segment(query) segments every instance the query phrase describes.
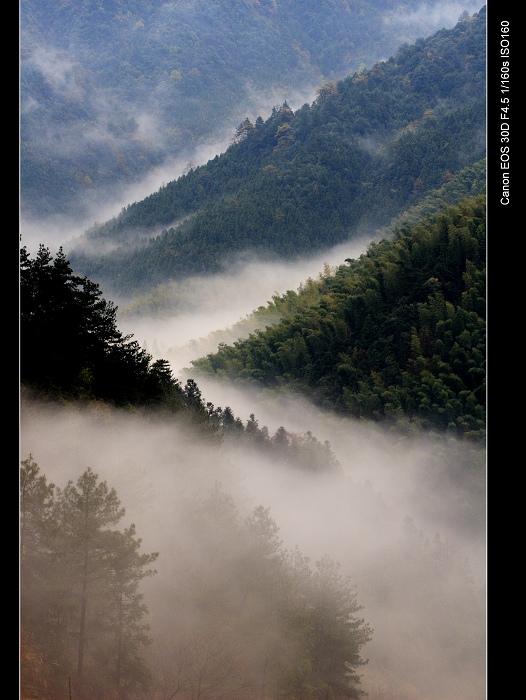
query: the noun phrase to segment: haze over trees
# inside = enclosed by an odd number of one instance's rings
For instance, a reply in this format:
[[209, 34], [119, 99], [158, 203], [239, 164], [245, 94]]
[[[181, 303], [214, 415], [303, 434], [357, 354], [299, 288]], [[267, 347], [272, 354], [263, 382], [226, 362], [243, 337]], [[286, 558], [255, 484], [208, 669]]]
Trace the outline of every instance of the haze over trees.
[[141, 579], [155, 573], [150, 567], [159, 554], [140, 554], [141, 540], [136, 537], [134, 524], [120, 531], [114, 529], [125, 514], [116, 493], [89, 468], [79, 478], [76, 485], [70, 482], [62, 489], [48, 483], [31, 455], [21, 463], [20, 484], [21, 535], [20, 540], [21, 585], [20, 590], [21, 658], [21, 697], [64, 695], [73, 676], [75, 696], [81, 698], [129, 697], [148, 686], [148, 672], [140, 656], [141, 647], [149, 643], [148, 626], [143, 619], [147, 612], [139, 586]]
[[485, 181], [475, 174], [485, 158], [485, 47], [486, 25], [484, 7], [477, 14], [414, 44], [402, 46], [394, 56], [364, 71], [322, 87], [314, 103], [293, 111], [287, 102], [273, 108], [269, 118], [242, 122], [236, 142], [220, 155], [163, 186], [143, 200], [129, 204], [114, 219], [94, 225], [68, 252], [73, 268], [100, 283], [111, 293], [131, 297], [164, 283], [195, 275], [211, 275], [231, 266], [242, 253], [269, 260], [304, 256], [369, 232], [371, 236], [409, 209], [414, 209], [456, 176], [455, 187], [448, 190], [449, 204], [485, 192]]
[[[137, 182], [170, 158], [179, 157], [183, 163], [192, 159], [197, 146], [229, 136], [246, 115], [269, 109], [286, 92], [313, 92], [315, 86], [350, 73], [393, 54], [402, 43], [412, 41], [456, 20], [445, 4], [431, 0], [423, 13], [417, 0], [371, 2], [340, 0], [329, 3], [307, 0], [273, 1], [231, 0], [227, 3], [212, 0], [139, 3], [134, 0], [118, 0], [103, 3], [89, 2], [26, 0], [20, 4], [21, 26], [21, 196], [24, 214], [30, 218], [91, 211], [101, 200], [107, 203], [118, 198], [125, 186]], [[479, 8], [470, 0], [460, 0], [454, 5], [471, 11]]]
[[[388, 46], [389, 20], [417, 6], [411, 2], [236, 2], [86, 3], [28, 1], [23, 5], [21, 171], [23, 209], [29, 216], [67, 211], [80, 194], [108, 185], [107, 197], [187, 146], [193, 148], [228, 117], [230, 146], [203, 166], [188, 161], [183, 174], [106, 222], [95, 222], [72, 250], [20, 246], [20, 698], [88, 700], [359, 700], [479, 700], [485, 696], [486, 290], [485, 8], [422, 40], [397, 42], [390, 58], [376, 56]], [[232, 286], [238, 258], [271, 262], [294, 260], [364, 236], [367, 249], [280, 294], [232, 329], [233, 338], [200, 355], [198, 343], [190, 367], [176, 376], [168, 358], [155, 356], [119, 327], [115, 298], [127, 303], [128, 318], [198, 309], [194, 281], [210, 286], [213, 272], [227, 272], [221, 284]], [[294, 110], [282, 97], [265, 119], [238, 107], [251, 90], [312, 80], [318, 83], [315, 102]], [[69, 137], [83, 133], [92, 146], [71, 151]], [[158, 110], [159, 123], [152, 124], [135, 104]], [[369, 44], [373, 67], [354, 65]], [[162, 131], [166, 141], [148, 138]]]
[[[244, 520], [237, 514], [232, 498], [217, 488], [191, 512], [189, 525], [194, 535], [191, 549], [175, 552], [179, 574], [172, 587], [178, 600], [172, 634], [162, 639], [165, 655], [155, 660], [155, 676], [146, 663], [143, 648], [152, 642], [145, 619], [148, 610], [138, 586], [143, 578], [157, 573], [151, 567], [160, 553], [142, 554], [134, 524], [121, 530], [114, 529], [126, 514], [114, 489], [99, 480], [91, 468], [61, 489], [48, 482], [31, 455], [21, 462], [20, 482], [21, 524], [20, 558], [21, 570], [21, 697], [61, 697], [70, 687], [74, 697], [92, 699], [144, 697], [151, 690], [163, 699], [180, 695], [193, 698], [299, 695], [361, 698], [359, 668], [365, 663], [360, 650], [371, 638], [372, 630], [358, 614], [361, 609], [354, 586], [339, 572], [339, 565], [327, 555], [312, 568], [299, 551], [287, 552], [282, 549], [277, 526], [264, 506], [258, 506]], [[198, 557], [207, 554], [206, 575]]]

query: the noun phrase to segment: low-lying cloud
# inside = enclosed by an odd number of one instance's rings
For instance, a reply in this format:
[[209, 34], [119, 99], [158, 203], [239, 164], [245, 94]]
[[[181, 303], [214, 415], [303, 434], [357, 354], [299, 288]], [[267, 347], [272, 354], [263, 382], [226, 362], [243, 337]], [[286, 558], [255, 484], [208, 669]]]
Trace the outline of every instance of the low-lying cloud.
[[[375, 631], [364, 653], [369, 660], [363, 682], [365, 690], [375, 690], [374, 698], [399, 697], [449, 700], [478, 698], [484, 687], [484, 604], [475, 600], [484, 596], [484, 503], [479, 492], [471, 496], [477, 503], [477, 529], [463, 523], [450, 474], [432, 475], [432, 456], [438, 446], [423, 438], [404, 440], [373, 427], [334, 417], [296, 399], [280, 400], [268, 396], [264, 400], [205, 381], [200, 384], [206, 399], [232, 405], [235, 414], [246, 419], [247, 411], [254, 412], [261, 428], [266, 424], [271, 432], [281, 424], [292, 431], [312, 430], [320, 440], [332, 438], [331, 446], [341, 466], [342, 474], [310, 475], [286, 466], [247, 446], [224, 444], [218, 449], [192, 437], [177, 423], [151, 423], [118, 411], [50, 410], [36, 404], [24, 407], [21, 426], [21, 458], [31, 454], [49, 480], [62, 487], [90, 467], [115, 490], [126, 510], [126, 523], [135, 523], [143, 552], [158, 551], [157, 575], [143, 585], [155, 639], [159, 643], [166, 629], [176, 629], [185, 612], [169, 603], [175, 594], [184, 601], [183, 579], [173, 553], [198, 547], [185, 516], [188, 501], [203, 499], [219, 484], [243, 516], [262, 504], [277, 524], [284, 549], [297, 548], [314, 563], [326, 554], [336, 559], [357, 588], [362, 615]], [[466, 633], [475, 635], [469, 646], [463, 646], [460, 611], [467, 607], [477, 612]], [[452, 448], [442, 464], [469, 458], [461, 449]], [[464, 660], [451, 671], [452, 648], [464, 650]], [[443, 644], [451, 634], [451, 649]], [[468, 560], [472, 575], [462, 567]]]

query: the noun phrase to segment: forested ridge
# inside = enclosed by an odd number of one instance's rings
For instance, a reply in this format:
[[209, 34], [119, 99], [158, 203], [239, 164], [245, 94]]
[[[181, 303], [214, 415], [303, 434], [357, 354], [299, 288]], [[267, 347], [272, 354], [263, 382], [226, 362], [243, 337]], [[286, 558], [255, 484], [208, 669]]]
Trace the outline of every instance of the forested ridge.
[[[230, 123], [234, 129], [246, 109], [257, 109], [258, 93], [272, 91], [278, 96], [288, 91], [307, 89], [390, 55], [404, 42], [433, 32], [434, 11], [417, 19], [418, 2], [413, 0], [370, 2], [363, 0], [329, 2], [259, 0], [143, 2], [132, 0], [113, 0], [109, 2], [85, 2], [26, 0], [20, 5], [21, 111], [21, 196], [25, 213], [38, 217], [88, 208], [105, 194], [107, 202], [121, 192], [124, 185], [138, 181], [169, 156], [191, 157], [192, 150]], [[440, 3], [431, 1], [428, 9], [441, 11]]]
[[91, 410], [103, 412], [111, 407], [142, 415], [148, 421], [184, 423], [198, 439], [218, 445], [223, 441], [233, 441], [241, 445], [247, 445], [299, 469], [311, 472], [330, 472], [338, 469], [338, 463], [328, 443], [323, 444], [310, 432], [298, 434], [287, 431], [282, 425], [272, 435], [266, 426], [261, 426], [253, 412], [245, 421], [235, 416], [230, 406], [220, 407], [206, 400], [194, 379], [189, 377], [184, 384], [174, 376], [166, 359], [155, 360], [131, 335], [125, 336], [118, 330], [116, 318], [117, 307], [103, 297], [99, 286], [86, 278], [75, 275], [62, 249], [54, 256], [43, 244], [32, 259], [24, 246], [21, 250], [20, 323], [20, 371], [22, 408], [27, 410], [33, 400], [43, 401], [51, 405], [89, 406]]
[[[473, 437], [485, 436], [485, 379], [486, 237], [485, 198], [482, 194], [432, 216], [416, 225], [403, 224], [391, 238], [370, 244], [367, 253], [323, 275], [319, 281], [310, 280], [297, 292], [289, 291], [258, 311], [261, 318], [277, 318], [275, 323], [229, 345], [221, 343], [217, 351], [192, 362], [194, 372], [261, 387], [280, 386], [306, 393], [314, 402], [354, 417], [398, 423], [408, 419], [420, 427]], [[209, 426], [222, 425], [222, 410], [206, 404], [192, 378], [184, 388], [172, 375], [167, 360], [155, 360], [133, 339], [121, 335], [116, 326], [116, 307], [103, 299], [98, 285], [76, 275], [61, 251], [54, 259], [43, 245], [34, 261], [22, 248], [21, 327], [21, 382], [50, 394], [177, 411], [194, 407], [202, 411], [202, 421]]]
[[290, 292], [286, 296], [288, 306], [277, 323], [229, 345], [221, 344], [217, 351], [191, 363], [198, 372], [211, 374], [227, 381], [246, 382], [252, 386], [285, 388], [300, 391], [322, 406], [359, 418], [393, 422], [409, 419], [421, 428], [477, 438], [485, 437], [486, 279], [486, 199], [483, 194], [428, 218], [416, 226], [402, 225], [393, 238], [371, 243], [366, 254], [343, 265], [297, 292], [296, 305]]
[[[312, 567], [299, 551], [285, 551], [278, 537], [278, 527], [262, 505], [242, 519], [230, 496], [217, 487], [188, 514], [196, 549], [208, 553], [207, 566], [200, 565], [192, 550], [174, 552], [180, 568], [172, 593], [182, 604], [166, 650], [173, 660], [164, 666], [162, 657], [148, 665], [144, 652], [153, 641], [146, 618], [149, 610], [139, 589], [142, 579], [156, 575], [155, 564], [160, 552], [144, 553], [134, 524], [118, 529], [126, 513], [115, 491], [90, 468], [61, 488], [49, 482], [31, 455], [21, 462], [20, 479], [21, 529], [21, 698], [41, 697], [60, 698], [69, 692], [71, 697], [99, 700], [110, 698], [154, 697], [169, 698], [181, 693], [196, 699], [203, 693], [222, 691], [230, 697], [252, 697], [263, 682], [272, 694], [307, 692], [317, 686], [351, 699], [363, 696], [357, 671], [365, 662], [360, 652], [373, 630], [358, 615], [361, 609], [354, 586], [340, 573], [338, 564], [327, 556]], [[227, 586], [216, 582], [229, 571]], [[224, 616], [235, 605], [239, 615]]]
[[[406, 225], [415, 225], [427, 216], [439, 212], [446, 207], [456, 204], [464, 197], [474, 196], [485, 192], [486, 184], [486, 159], [484, 158], [472, 165], [462, 169], [437, 189], [427, 193], [420, 202], [392, 219], [387, 226], [378, 229], [374, 239], [391, 238], [402, 223]], [[205, 285], [205, 278], [197, 278], [181, 278], [160, 284], [141, 293], [135, 293], [133, 299], [125, 301], [120, 308], [120, 318], [130, 318], [151, 315], [160, 318], [164, 318], [175, 312], [198, 311], [200, 293]], [[279, 318], [282, 302], [277, 295], [272, 295], [273, 302], [265, 306], [261, 306], [231, 328], [218, 330], [200, 341], [204, 345], [235, 340], [240, 337], [244, 337], [251, 331], [274, 322]], [[195, 340], [196, 356], [205, 355], [208, 351], [200, 352], [200, 344]]]
[[[419, 204], [430, 192], [446, 184], [454, 175], [485, 158], [485, 7], [479, 13], [459, 21], [455, 27], [400, 48], [396, 55], [366, 71], [320, 86], [318, 100], [293, 112], [287, 104], [274, 108], [270, 117], [251, 122], [248, 118], [238, 126], [235, 142], [221, 155], [176, 179], [141, 201], [128, 205], [116, 219], [94, 226], [85, 236], [90, 253], [82, 253], [82, 243], [69, 253], [73, 268], [103, 283], [106, 289], [130, 295], [167, 280], [218, 271], [238, 253], [248, 251], [263, 257], [307, 254], [388, 225], [392, 218]], [[484, 185], [477, 178], [471, 183], [464, 181], [456, 199], [482, 192]], [[97, 254], [107, 244], [120, 246], [113, 253]]]
[[[104, 700], [109, 697], [171, 697], [181, 691], [197, 698], [194, 677], [199, 674], [199, 687], [213, 687], [230, 696], [254, 694], [263, 681], [270, 693], [305, 692], [317, 685], [354, 699], [363, 696], [357, 669], [365, 663], [359, 652], [373, 631], [357, 613], [361, 610], [354, 587], [339, 571], [339, 564], [327, 556], [313, 566], [297, 551], [285, 551], [277, 537], [278, 528], [265, 507], [258, 506], [244, 518], [237, 514], [232, 498], [217, 486], [205, 501], [187, 504], [194, 546], [207, 551], [213, 541], [213, 558], [207, 553], [207, 571], [195, 560], [193, 551], [178, 551], [179, 572], [173, 593], [193, 619], [190, 623], [177, 605], [176, 631], [163, 641], [174, 660], [166, 666], [162, 655], [147, 659], [147, 648], [152, 642], [140, 581], [157, 573], [152, 567], [160, 552], [143, 553], [135, 524], [116, 529], [126, 512], [114, 490], [90, 467], [63, 488], [48, 482], [31, 453], [20, 464], [20, 586], [21, 698], [43, 697], [55, 700], [69, 690], [71, 697]], [[245, 424], [229, 409], [206, 402], [193, 378], [183, 386], [173, 376], [166, 360], [156, 361], [129, 336], [122, 336], [116, 325], [114, 305], [103, 298], [98, 285], [74, 274], [61, 248], [54, 258], [43, 244], [33, 259], [24, 247], [21, 252], [21, 409], [30, 416], [38, 405], [57, 412], [64, 406], [74, 413], [84, 411], [102, 421], [115, 410], [146, 423], [184, 428], [190, 444], [203, 443], [218, 451], [215, 460], [222, 461], [219, 445], [227, 443], [259, 453], [285, 468], [311, 475], [338, 475], [341, 469], [327, 441], [323, 444], [310, 432], [295, 434], [281, 427], [273, 434], [251, 414]], [[238, 616], [224, 616], [238, 597], [245, 602]], [[217, 581], [226, 567], [232, 573], [227, 585], [218, 589]]]
[[[285, 100], [266, 119], [239, 116], [230, 147], [205, 165], [188, 164], [185, 174], [87, 231], [73, 250], [20, 247], [20, 377], [19, 542], [20, 700], [361, 700], [480, 700], [486, 693], [486, 606], [484, 578], [486, 467], [486, 290], [485, 7], [473, 15], [462, 14], [456, 26], [410, 44], [395, 42], [391, 58], [358, 68], [358, 56], [373, 56], [396, 40], [387, 20], [418, 8], [417, 2], [235, 0], [187, 2], [28, 0], [22, 6], [21, 196], [27, 213], [67, 211], [80, 193], [133, 181], [165, 157], [200, 143], [249, 91], [318, 79], [317, 100], [293, 111]], [[368, 249], [279, 294], [231, 327], [208, 337], [215, 351], [196, 355], [177, 377], [167, 356], [158, 359], [118, 327], [116, 297], [125, 300], [124, 315], [163, 318], [200, 310], [196, 284], [208, 284], [214, 272], [233, 272], [237, 260], [290, 261], [366, 235]], [[64, 137], [91, 133], [91, 149], [59, 155], [51, 124], [65, 126]], [[152, 143], [136, 120], [138, 103], [157, 109], [165, 140]], [[208, 401], [203, 385], [261, 409], [272, 429], [251, 409], [241, 418], [225, 400]]]

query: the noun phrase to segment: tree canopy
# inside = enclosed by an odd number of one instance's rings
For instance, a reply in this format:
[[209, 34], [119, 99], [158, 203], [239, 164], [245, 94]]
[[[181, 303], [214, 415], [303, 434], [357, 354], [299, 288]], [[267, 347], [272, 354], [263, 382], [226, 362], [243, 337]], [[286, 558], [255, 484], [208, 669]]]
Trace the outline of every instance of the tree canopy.
[[130, 336], [124, 336], [118, 329], [116, 323], [116, 308], [113, 303], [105, 300], [98, 285], [86, 278], [74, 275], [61, 247], [54, 259], [46, 245], [41, 245], [33, 260], [24, 246], [20, 253], [20, 366], [21, 380], [50, 392], [54, 391], [77, 396], [91, 396], [123, 403], [151, 399], [163, 391], [162, 367], [152, 365], [151, 358]]
[[[460, 21], [456, 27], [404, 46], [389, 59], [327, 86], [313, 103], [293, 111], [286, 101], [265, 119], [242, 121], [228, 150], [165, 185], [142, 200], [128, 204], [117, 217], [89, 228], [82, 243], [92, 247], [89, 255], [79, 245], [68, 253], [74, 269], [128, 297], [169, 281], [218, 272], [244, 251], [263, 259], [288, 258], [309, 254], [383, 227], [464, 172], [448, 193], [451, 204], [485, 191], [485, 180], [471, 170], [485, 158], [485, 46], [486, 30], [485, 13], [483, 9], [467, 21]], [[107, 242], [112, 252], [102, 252]]]
[[144, 554], [133, 524], [121, 530], [115, 529], [125, 514], [116, 492], [90, 468], [62, 489], [48, 483], [31, 455], [21, 462], [20, 478], [21, 492], [21, 698], [62, 696], [71, 681], [75, 697], [90, 699], [146, 697], [150, 689], [174, 698], [179, 692], [190, 698], [253, 697], [297, 693], [321, 700], [330, 694], [340, 698], [361, 698], [359, 668], [365, 663], [360, 650], [371, 639], [372, 629], [358, 614], [361, 610], [355, 587], [339, 571], [339, 564], [327, 556], [313, 566], [296, 551], [283, 550], [278, 527], [266, 507], [257, 506], [244, 518], [240, 516], [231, 497], [218, 485], [186, 515], [193, 534], [190, 546], [180, 538], [172, 556], [178, 572], [173, 581], [164, 581], [167, 615], [175, 625], [167, 639], [167, 653], [148, 662], [145, 650], [152, 641], [146, 617], [148, 610], [139, 587], [142, 580], [157, 573], [152, 567], [160, 553]]
[[[192, 362], [197, 373], [211, 374], [225, 380], [249, 383], [252, 387], [279, 386], [299, 390], [321, 405], [355, 417], [395, 423], [400, 427], [408, 420], [425, 429], [478, 438], [485, 436], [486, 220], [485, 197], [479, 196], [431, 216], [416, 226], [401, 225], [393, 238], [372, 243], [364, 255], [341, 266], [300, 290], [297, 295], [287, 294], [288, 312], [283, 303], [283, 315], [280, 321], [231, 344], [221, 344], [217, 351]], [[310, 289], [318, 287], [317, 298]]]
[[76, 484], [71, 481], [62, 489], [49, 484], [31, 455], [20, 463], [20, 502], [21, 528], [20, 546], [21, 687], [22, 697], [34, 697], [50, 691], [52, 697], [65, 694], [69, 681], [73, 680], [75, 696], [81, 698], [130, 697], [137, 691], [145, 691], [151, 678], [141, 655], [142, 648], [150, 643], [149, 628], [144, 618], [148, 611], [139, 588], [141, 580], [156, 573], [151, 567], [159, 553], [140, 554], [141, 540], [137, 538], [134, 524], [120, 531], [116, 527], [125, 514], [116, 493], [89, 467], [79, 478]]

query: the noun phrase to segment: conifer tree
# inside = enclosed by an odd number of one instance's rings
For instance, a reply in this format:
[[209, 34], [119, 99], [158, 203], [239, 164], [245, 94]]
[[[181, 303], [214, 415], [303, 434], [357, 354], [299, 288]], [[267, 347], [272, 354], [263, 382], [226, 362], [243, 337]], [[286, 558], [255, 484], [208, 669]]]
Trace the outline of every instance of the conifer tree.
[[122, 518], [125, 513], [114, 489], [110, 489], [105, 482], [98, 482], [98, 475], [90, 467], [79, 477], [76, 487], [71, 480], [63, 490], [58, 489], [56, 509], [55, 511], [57, 544], [76, 585], [77, 625], [78, 644], [77, 649], [77, 680], [80, 692], [83, 693], [86, 648], [87, 640], [90, 636], [91, 622], [96, 612], [95, 605], [90, 610], [90, 604], [98, 591], [97, 588], [108, 576], [111, 564], [110, 553], [108, 549], [108, 527], [116, 525]]
[[158, 553], [140, 554], [141, 539], [136, 537], [136, 528], [133, 524], [122, 532], [108, 532], [108, 545], [110, 553], [109, 565], [107, 625], [110, 633], [109, 648], [114, 650], [109, 656], [111, 663], [108, 674], [111, 679], [120, 699], [128, 698], [130, 692], [147, 689], [151, 676], [139, 653], [140, 647], [150, 644], [149, 626], [142, 620], [147, 611], [139, 585], [143, 578], [156, 574], [155, 570], [148, 568], [158, 557]]
[[[64, 489], [56, 488], [40, 475], [38, 466], [30, 455], [21, 464], [20, 478], [21, 554], [21, 616], [24, 658], [41, 658], [40, 665], [27, 664], [27, 672], [33, 678], [38, 671], [41, 676], [40, 689], [44, 688], [44, 680], [56, 689], [64, 689], [68, 679], [72, 679], [76, 697], [92, 700], [111, 696], [124, 700], [137, 691], [146, 691], [151, 676], [140, 654], [141, 649], [149, 644], [148, 627], [144, 619], [148, 611], [139, 588], [142, 579], [155, 573], [149, 566], [157, 559], [158, 553], [144, 554], [140, 552], [141, 543], [133, 524], [121, 531], [114, 529], [126, 513], [115, 492], [88, 467], [75, 484], [70, 480]], [[54, 670], [44, 678], [39, 668]]]

